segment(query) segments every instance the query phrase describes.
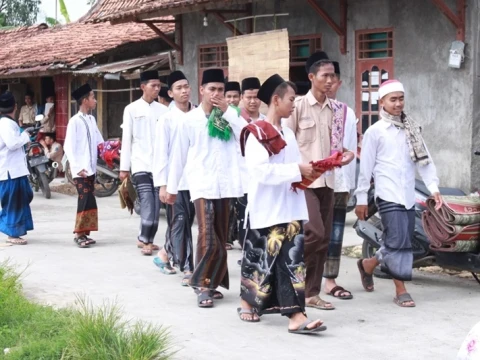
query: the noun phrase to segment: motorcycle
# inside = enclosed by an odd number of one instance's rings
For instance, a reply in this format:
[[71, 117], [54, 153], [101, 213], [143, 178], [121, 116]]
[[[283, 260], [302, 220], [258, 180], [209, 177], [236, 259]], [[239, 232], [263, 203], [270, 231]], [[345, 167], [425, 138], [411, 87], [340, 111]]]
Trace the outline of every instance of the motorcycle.
[[[95, 180], [95, 188], [94, 195], [97, 197], [106, 197], [110, 196], [116, 192], [119, 186], [120, 182], [119, 176], [120, 168], [121, 141], [117, 139], [110, 139], [98, 146], [97, 169]], [[66, 158], [64, 166], [66, 179], [72, 184], [74, 184], [73, 178], [68, 160]]]
[[[429, 246], [430, 242], [423, 227], [422, 220], [422, 213], [427, 209], [425, 202], [429, 196], [429, 192], [422, 180], [416, 180], [415, 185], [415, 226], [414, 235], [412, 239], [413, 260], [413, 268], [436, 265], [445, 269], [471, 272], [476, 281], [480, 284], [480, 280], [477, 273], [480, 273], [480, 253], [466, 253], [444, 252], [432, 251]], [[368, 218], [364, 221], [358, 219], [354, 225], [357, 234], [363, 239], [362, 252], [362, 258], [371, 258], [380, 247], [382, 243], [382, 225], [375, 202], [374, 195], [374, 184], [372, 184], [368, 196]], [[442, 195], [465, 196], [466, 194], [460, 189], [443, 187], [439, 189]], [[382, 272], [378, 266], [374, 272], [374, 276], [381, 278], [391, 278], [389, 274]]]
[[29, 181], [36, 193], [41, 190], [46, 199], [51, 199], [51, 191], [49, 185], [57, 175], [58, 163], [51, 161], [45, 154], [43, 146], [35, 140], [39, 132], [42, 127], [41, 122], [44, 118], [43, 115], [37, 115], [35, 119], [35, 126], [32, 132], [30, 130], [31, 142], [26, 147], [26, 153], [27, 165], [29, 172]]

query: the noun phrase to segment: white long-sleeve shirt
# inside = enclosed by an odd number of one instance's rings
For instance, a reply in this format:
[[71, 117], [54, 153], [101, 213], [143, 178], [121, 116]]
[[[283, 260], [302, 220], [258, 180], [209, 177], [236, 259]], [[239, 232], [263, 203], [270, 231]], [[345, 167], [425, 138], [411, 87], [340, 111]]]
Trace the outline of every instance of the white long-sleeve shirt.
[[[356, 159], [353, 159], [348, 165], [335, 169], [335, 192], [350, 192], [350, 190], [355, 189], [356, 168], [357, 164]], [[344, 132], [343, 147], [349, 150], [355, 154], [357, 153], [357, 136], [356, 117], [354, 111], [349, 107], [347, 107], [346, 122], [345, 120]]]
[[29, 134], [26, 132], [20, 133], [20, 128], [17, 123], [13, 119], [2, 116], [0, 119], [0, 181], [8, 180], [9, 174], [11, 179], [15, 179], [29, 174], [28, 168], [26, 162], [26, 156], [23, 146], [30, 141]]
[[[168, 175], [169, 163], [172, 157], [173, 151], [173, 144], [176, 137], [180, 122], [183, 122], [186, 114], [174, 105], [170, 110], [159, 118], [156, 125], [156, 132], [154, 148], [153, 163], [153, 170], [152, 170], [154, 185], [155, 187], [166, 186], [168, 182]], [[185, 174], [181, 178], [178, 188], [179, 191], [189, 190]]]
[[156, 123], [161, 116], [168, 111], [167, 107], [154, 101], [150, 104], [142, 98], [130, 104], [125, 108], [122, 127], [123, 131], [122, 136], [122, 145], [120, 167], [120, 171], [130, 171], [134, 174], [140, 172], [152, 172], [153, 151], [155, 140]]
[[304, 192], [299, 189], [295, 193], [292, 189], [292, 183], [301, 181], [301, 176], [299, 165], [302, 161], [301, 155], [293, 131], [285, 125], [282, 129], [282, 136], [288, 145], [278, 154], [270, 156], [266, 150], [253, 135], [248, 136], [245, 153], [246, 163], [250, 175], [248, 193], [248, 203], [246, 211], [249, 217], [250, 227], [255, 230], [293, 221], [308, 221], [308, 212]]
[[[245, 158], [242, 154], [241, 151], [240, 139], [237, 139], [237, 150], [239, 162], [239, 166], [241, 177], [242, 187], [244, 194], [248, 194], [248, 187], [249, 177], [248, 170], [246, 165]], [[266, 116], [260, 113], [259, 113], [259, 117], [258, 120], [264, 120]], [[247, 123], [251, 122], [253, 120], [246, 121], [248, 120], [244, 119]]]
[[360, 167], [360, 172], [356, 194], [358, 205], [367, 205], [367, 194], [370, 187], [370, 181], [373, 173], [375, 185], [375, 197], [402, 205], [409, 209], [415, 205], [415, 169], [418, 171], [428, 189], [432, 194], [438, 191], [439, 180], [436, 173], [436, 168], [430, 155], [430, 163], [424, 167], [414, 163], [410, 156], [405, 131], [396, 127], [392, 124], [383, 120], [380, 120], [368, 128], [363, 137]]
[[[64, 151], [70, 164], [70, 166], [73, 178], [81, 177], [77, 174], [83, 170], [86, 170], [88, 176], [94, 175], [96, 172], [96, 168], [98, 152], [97, 148], [99, 144], [104, 142], [103, 138], [99, 130], [95, 119], [93, 116], [79, 112], [70, 119], [67, 127], [66, 136], [64, 144]], [[89, 146], [88, 134], [90, 134], [90, 149]]]
[[229, 123], [233, 131], [232, 137], [228, 142], [208, 135], [207, 116], [201, 105], [185, 115], [185, 121], [178, 123], [179, 127], [174, 142], [174, 150], [171, 157], [167, 188], [167, 192], [171, 194], [177, 194], [180, 180], [185, 172], [192, 201], [201, 198], [209, 199], [232, 198], [244, 196], [241, 182], [236, 143], [242, 129], [247, 124], [245, 120], [239, 117], [235, 109], [229, 107], [223, 116]]

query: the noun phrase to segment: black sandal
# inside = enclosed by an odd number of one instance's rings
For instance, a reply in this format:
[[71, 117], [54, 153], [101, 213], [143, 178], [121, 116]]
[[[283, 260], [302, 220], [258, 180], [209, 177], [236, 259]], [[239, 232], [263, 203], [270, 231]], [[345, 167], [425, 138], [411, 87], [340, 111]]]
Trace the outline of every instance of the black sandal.
[[96, 241], [91, 238], [87, 236], [85, 236], [87, 240], [88, 244], [88, 245], [92, 245], [96, 244]]
[[77, 238], [74, 238], [74, 242], [76, 243], [79, 248], [87, 248], [91, 245], [90, 244], [87, 237], [84, 235], [81, 236]]
[[224, 298], [224, 295], [219, 291], [215, 290], [211, 290], [210, 292], [210, 296], [214, 299], [216, 300], [220, 300]]
[[[198, 307], [203, 308], [211, 308], [214, 306], [213, 303], [213, 299], [210, 294], [211, 293], [208, 289], [207, 291], [201, 291], [198, 295], [197, 302], [198, 300]], [[210, 301], [210, 302], [207, 301], [211, 300]]]

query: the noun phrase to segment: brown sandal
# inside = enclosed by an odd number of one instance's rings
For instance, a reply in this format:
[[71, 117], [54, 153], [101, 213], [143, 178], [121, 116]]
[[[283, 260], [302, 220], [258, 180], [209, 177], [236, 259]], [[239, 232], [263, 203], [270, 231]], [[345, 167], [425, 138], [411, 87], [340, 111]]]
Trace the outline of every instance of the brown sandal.
[[[306, 302], [305, 306], [315, 308], [321, 310], [334, 310], [335, 308], [332, 304], [322, 299], [321, 299], [318, 295], [314, 297], [312, 301], [311, 299], [310, 302]], [[331, 306], [327, 306], [327, 304], [329, 305]]]
[[364, 288], [367, 292], [373, 292], [374, 290], [374, 286], [373, 275], [371, 274], [366, 273], [366, 272], [363, 266], [363, 260], [365, 259], [361, 259], [359, 260], [358, 260], [357, 264], [361, 277], [362, 284]]
[[141, 251], [142, 255], [146, 256], [150, 256], [153, 255], [153, 250], [152, 248], [148, 248], [144, 247]]
[[22, 238], [14, 238], [10, 237], [5, 241], [8, 243], [14, 245], [27, 245], [27, 240], [26, 240]]
[[[137, 244], [137, 248], [142, 249], [144, 248], [145, 244], [139, 241]], [[157, 251], [161, 250], [159, 249], [161, 248], [157, 245], [152, 244], [154, 245], [152, 245], [152, 250]]]
[[348, 300], [353, 299], [353, 297], [352, 293], [348, 290], [347, 290], [340, 286], [335, 286], [331, 291], [326, 294], [342, 300]]

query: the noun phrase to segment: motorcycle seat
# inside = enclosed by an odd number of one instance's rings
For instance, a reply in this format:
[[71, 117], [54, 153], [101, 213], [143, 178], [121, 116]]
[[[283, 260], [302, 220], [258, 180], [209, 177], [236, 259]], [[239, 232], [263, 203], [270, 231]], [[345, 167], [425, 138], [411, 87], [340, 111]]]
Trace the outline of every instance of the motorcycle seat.
[[[461, 190], [456, 188], [443, 187], [440, 187], [439, 189], [441, 194], [443, 195], [458, 196], [463, 196], [467, 195]], [[430, 193], [428, 189], [423, 181], [418, 179], [415, 179], [415, 187], [416, 191], [420, 192], [426, 196], [427, 197], [428, 197]]]

